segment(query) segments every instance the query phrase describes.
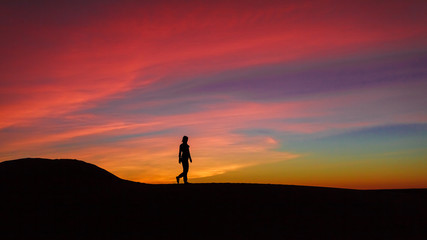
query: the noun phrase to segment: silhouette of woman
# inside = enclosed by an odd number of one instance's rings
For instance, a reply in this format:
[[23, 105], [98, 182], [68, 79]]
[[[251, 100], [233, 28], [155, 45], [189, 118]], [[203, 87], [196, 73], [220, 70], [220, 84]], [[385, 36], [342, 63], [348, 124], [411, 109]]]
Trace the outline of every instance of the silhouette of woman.
[[182, 140], [182, 144], [180, 145], [179, 152], [179, 163], [182, 164], [183, 170], [183, 171], [180, 175], [176, 177], [177, 182], [179, 185], [179, 180], [182, 176], [184, 180], [184, 184], [188, 184], [187, 179], [187, 175], [189, 168], [189, 164], [188, 160], [190, 160], [191, 163], [192, 161], [192, 160], [189, 149], [190, 146], [187, 144], [188, 140], [188, 138], [187, 136], [183, 136]]

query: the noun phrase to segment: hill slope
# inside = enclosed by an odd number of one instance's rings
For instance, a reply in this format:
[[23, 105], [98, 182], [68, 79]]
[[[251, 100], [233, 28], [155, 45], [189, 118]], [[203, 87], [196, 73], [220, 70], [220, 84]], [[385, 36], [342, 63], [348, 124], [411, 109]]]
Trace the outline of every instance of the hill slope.
[[54, 159], [56, 160], [37, 158], [26, 158], [15, 160], [0, 162], [0, 186], [17, 191], [69, 191], [72, 189], [78, 189], [94, 187], [101, 187], [123, 181], [109, 172], [92, 164], [77, 160], [69, 159]]
[[107, 171], [95, 165], [78, 160], [72, 159], [55, 159], [55, 160], [39, 158], [27, 158], [23, 159], [0, 162], [0, 174], [3, 179], [8, 178], [7, 180], [14, 181], [21, 178], [25, 178], [36, 177], [46, 179], [51, 178], [56, 180], [61, 177], [65, 180], [78, 179], [82, 179], [83, 181], [98, 180], [106, 180], [104, 181], [114, 180], [119, 178]]
[[[202, 184], [180, 185], [153, 185], [122, 181], [113, 175], [100, 171], [95, 165], [83, 164], [77, 164], [87, 170], [76, 168], [64, 170], [68, 175], [51, 175], [45, 185], [54, 184], [54, 188], [33, 189], [34, 185], [24, 185], [20, 192], [8, 187], [7, 178], [2, 178], [0, 205], [0, 215], [6, 220], [0, 227], [1, 239], [14, 238], [77, 239], [84, 238], [107, 239], [347, 239], [426, 239], [427, 209], [427, 189], [367, 191], [299, 186], [255, 184]], [[73, 179], [80, 175], [91, 184], [85, 185], [83, 181], [68, 181], [68, 177]], [[41, 166], [32, 166], [31, 169], [45, 169], [44, 160], [38, 162]], [[25, 163], [13, 170], [22, 174], [21, 168], [27, 168]], [[51, 183], [55, 177], [63, 178], [60, 184]], [[0, 162], [0, 174], [6, 173], [4, 165]], [[64, 190], [57, 190], [63, 183], [69, 187]], [[22, 183], [31, 181], [21, 174]], [[83, 192], [76, 189], [86, 188]], [[34, 177], [30, 171], [28, 176]]]

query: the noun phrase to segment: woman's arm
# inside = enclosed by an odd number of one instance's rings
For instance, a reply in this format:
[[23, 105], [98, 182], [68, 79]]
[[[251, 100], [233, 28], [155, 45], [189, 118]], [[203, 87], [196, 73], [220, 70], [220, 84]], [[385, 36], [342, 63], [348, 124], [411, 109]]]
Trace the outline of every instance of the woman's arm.
[[180, 144], [179, 151], [179, 157], [178, 155], [179, 159], [179, 163], [181, 163], [181, 162], [182, 148]]

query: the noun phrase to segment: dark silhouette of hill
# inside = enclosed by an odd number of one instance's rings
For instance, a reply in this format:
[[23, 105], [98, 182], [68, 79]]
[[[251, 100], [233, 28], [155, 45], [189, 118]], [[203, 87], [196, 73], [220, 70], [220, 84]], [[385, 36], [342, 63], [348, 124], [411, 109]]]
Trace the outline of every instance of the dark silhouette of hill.
[[203, 239], [427, 239], [427, 189], [375, 190], [359, 190], [283, 185], [253, 184], [229, 184], [151, 185], [122, 180], [94, 165], [74, 160], [25, 159], [0, 163], [0, 215], [2, 219], [0, 226], [0, 239]]
[[54, 160], [38, 158], [28, 158], [16, 160], [0, 162], [0, 185], [4, 185], [3, 187], [13, 188], [14, 190], [35, 191], [69, 191], [72, 189], [78, 189], [96, 187], [104, 187], [122, 181], [121, 179], [107, 171], [92, 164], [77, 160], [69, 159], [58, 159]]

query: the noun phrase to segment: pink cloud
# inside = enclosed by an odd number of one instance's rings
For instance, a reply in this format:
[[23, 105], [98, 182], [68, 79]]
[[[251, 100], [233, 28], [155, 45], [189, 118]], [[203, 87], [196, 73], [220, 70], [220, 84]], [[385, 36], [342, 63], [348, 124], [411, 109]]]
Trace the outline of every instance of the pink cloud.
[[[141, 12], [146, 6], [130, 6], [120, 7], [132, 9], [130, 15], [125, 11], [113, 11], [119, 6], [103, 7], [101, 11], [102, 20], [87, 16], [82, 16], [88, 20], [84, 26], [71, 24], [59, 29], [57, 24], [48, 22], [51, 16], [47, 16], [44, 25], [31, 21], [24, 23], [14, 22], [5, 29], [10, 35], [2, 45], [8, 58], [1, 73], [3, 85], [1, 93], [11, 95], [12, 102], [1, 109], [3, 116], [14, 116], [9, 119], [4, 119], [2, 125], [7, 126], [21, 118], [46, 116], [59, 112], [69, 111], [84, 105], [133, 88], [153, 79], [145, 76], [161, 76], [165, 82], [171, 76], [181, 76], [198, 75], [246, 66], [315, 58], [343, 54], [356, 53], [363, 49], [372, 49], [384, 47], [394, 47], [407, 40], [424, 33], [420, 19], [406, 18], [397, 23], [394, 16], [411, 8], [410, 4], [392, 3], [382, 10], [374, 10], [363, 3], [353, 6], [335, 5], [336, 12], [330, 12], [332, 8], [304, 3], [278, 3], [274, 5], [254, 3], [243, 10], [232, 3], [221, 2], [213, 8], [208, 6], [196, 4], [192, 12], [188, 10], [189, 6], [180, 4], [174, 7], [157, 5], [146, 11], [152, 11], [156, 18], [150, 20]], [[362, 17], [355, 14], [354, 8], [364, 9]], [[20, 18], [19, 12], [8, 16]], [[17, 39], [24, 36], [33, 42]], [[47, 47], [41, 48], [37, 45], [50, 43]], [[11, 48], [7, 45], [13, 44], [22, 44]], [[324, 21], [314, 21], [317, 16]], [[407, 27], [406, 22], [411, 23], [411, 28]], [[313, 18], [301, 18], [309, 15]]]

